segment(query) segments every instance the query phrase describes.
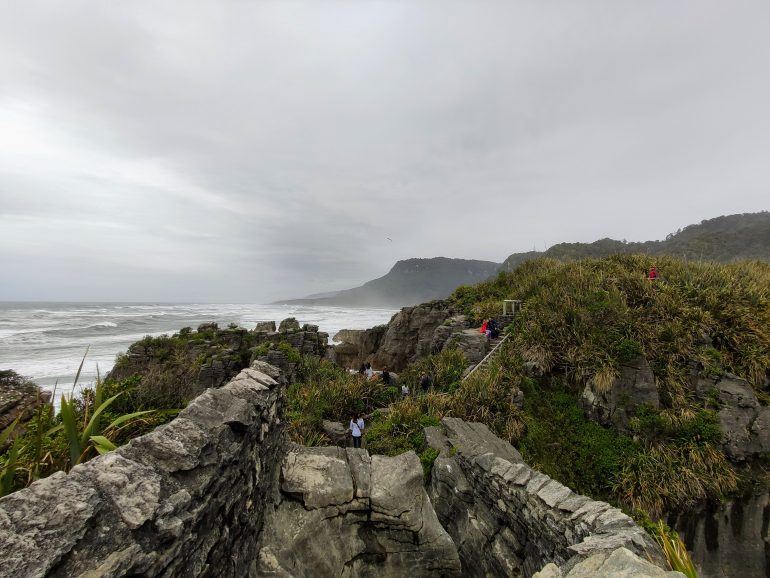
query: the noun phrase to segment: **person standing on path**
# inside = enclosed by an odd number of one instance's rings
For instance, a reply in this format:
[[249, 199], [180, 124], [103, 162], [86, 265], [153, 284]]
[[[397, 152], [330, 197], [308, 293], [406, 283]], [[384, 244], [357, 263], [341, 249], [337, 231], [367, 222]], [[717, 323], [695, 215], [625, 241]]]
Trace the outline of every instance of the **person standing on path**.
[[351, 420], [349, 428], [351, 432], [353, 440], [353, 448], [361, 448], [361, 441], [363, 433], [365, 426], [364, 420], [356, 412]]

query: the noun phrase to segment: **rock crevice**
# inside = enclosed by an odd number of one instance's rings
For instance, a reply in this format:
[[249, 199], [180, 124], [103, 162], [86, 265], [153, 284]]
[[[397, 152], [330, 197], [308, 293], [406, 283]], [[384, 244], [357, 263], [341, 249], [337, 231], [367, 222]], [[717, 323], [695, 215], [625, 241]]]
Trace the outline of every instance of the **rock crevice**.
[[311, 448], [295, 446], [288, 453], [281, 468], [280, 493], [277, 501], [268, 509], [262, 543], [254, 573], [259, 576], [459, 576], [460, 560], [454, 544], [439, 522], [424, 489], [422, 468], [416, 454], [409, 452], [396, 457], [370, 456], [365, 450], [333, 447]]

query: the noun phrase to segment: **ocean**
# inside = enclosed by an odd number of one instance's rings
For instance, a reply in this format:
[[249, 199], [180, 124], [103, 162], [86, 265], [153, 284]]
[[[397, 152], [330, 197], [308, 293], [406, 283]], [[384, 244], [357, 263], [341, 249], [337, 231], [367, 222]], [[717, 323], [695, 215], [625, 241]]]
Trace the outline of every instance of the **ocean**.
[[387, 322], [396, 311], [391, 309], [329, 307], [302, 305], [120, 303], [60, 303], [0, 302], [0, 369], [11, 369], [50, 390], [58, 383], [58, 391], [69, 391], [83, 355], [89, 349], [79, 383], [86, 384], [94, 381], [98, 371], [103, 375], [112, 368], [117, 354], [125, 351], [131, 344], [147, 335], [173, 334], [183, 327], [189, 326], [194, 329], [203, 322], [216, 321], [223, 327], [232, 322], [251, 330], [259, 321], [279, 321], [287, 317], [296, 317], [300, 323], [311, 323], [333, 336], [340, 329], [363, 329]]

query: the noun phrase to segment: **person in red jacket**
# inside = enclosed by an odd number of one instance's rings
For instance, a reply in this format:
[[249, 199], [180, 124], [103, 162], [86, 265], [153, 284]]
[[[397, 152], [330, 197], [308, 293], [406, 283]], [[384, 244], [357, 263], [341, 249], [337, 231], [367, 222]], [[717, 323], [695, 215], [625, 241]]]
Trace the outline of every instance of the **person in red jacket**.
[[658, 280], [659, 278], [659, 274], [657, 270], [656, 266], [652, 266], [649, 272], [648, 280]]
[[484, 319], [482, 325], [480, 329], [480, 333], [485, 334], [486, 334], [488, 325], [488, 320]]

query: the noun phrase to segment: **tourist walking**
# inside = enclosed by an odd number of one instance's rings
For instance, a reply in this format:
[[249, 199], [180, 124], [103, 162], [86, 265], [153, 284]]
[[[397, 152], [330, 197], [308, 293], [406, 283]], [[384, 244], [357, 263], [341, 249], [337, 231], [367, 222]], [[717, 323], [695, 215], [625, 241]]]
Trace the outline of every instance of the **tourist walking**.
[[353, 440], [353, 448], [361, 448], [361, 440], [365, 427], [365, 423], [363, 419], [356, 413], [350, 421], [349, 429], [351, 433]]

